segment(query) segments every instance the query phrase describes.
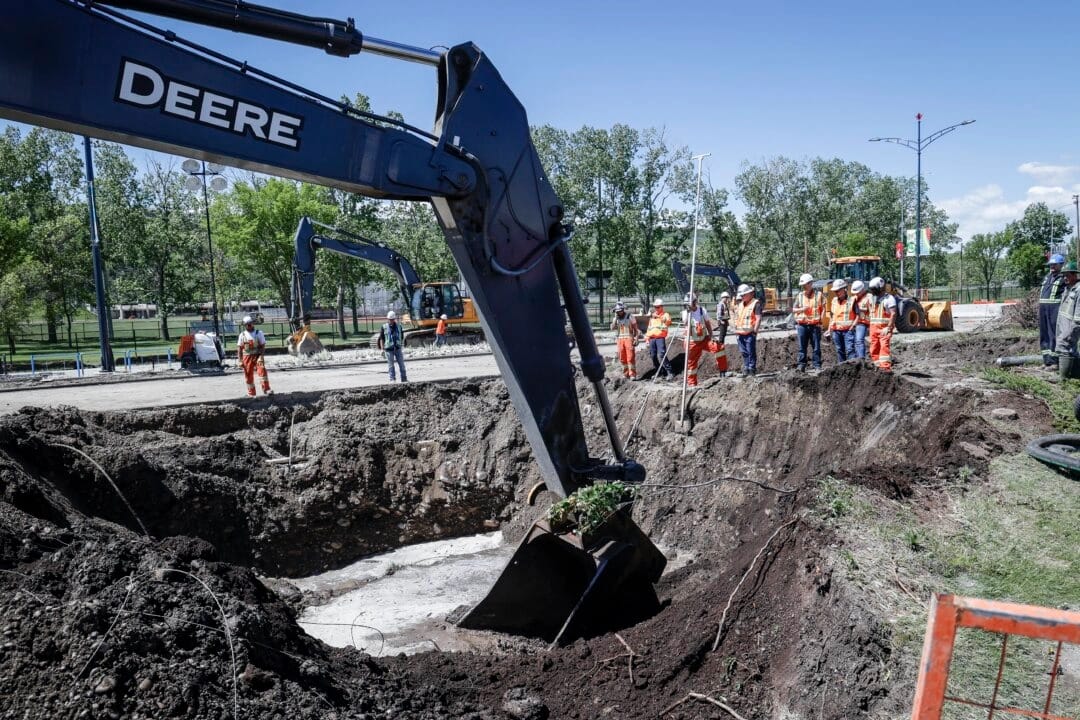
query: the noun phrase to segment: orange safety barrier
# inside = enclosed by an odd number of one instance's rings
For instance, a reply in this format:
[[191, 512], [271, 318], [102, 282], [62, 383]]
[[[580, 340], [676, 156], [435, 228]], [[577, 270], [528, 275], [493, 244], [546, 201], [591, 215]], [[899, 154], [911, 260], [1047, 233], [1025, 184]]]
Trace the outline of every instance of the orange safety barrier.
[[[1061, 668], [1062, 646], [1067, 643], [1080, 645], [1080, 613], [1028, 605], [936, 594], [931, 602], [911, 720], [940, 720], [945, 703], [956, 703], [986, 710], [991, 720], [996, 713], [1048, 720], [1078, 720], [1078, 718], [1051, 713], [1055, 685]], [[1045, 701], [1041, 711], [997, 704], [1005, 665], [1007, 644], [1010, 634], [1056, 642]], [[1002, 635], [1001, 655], [991, 697], [985, 702], [946, 695], [956, 633], [959, 628], [973, 628]]]

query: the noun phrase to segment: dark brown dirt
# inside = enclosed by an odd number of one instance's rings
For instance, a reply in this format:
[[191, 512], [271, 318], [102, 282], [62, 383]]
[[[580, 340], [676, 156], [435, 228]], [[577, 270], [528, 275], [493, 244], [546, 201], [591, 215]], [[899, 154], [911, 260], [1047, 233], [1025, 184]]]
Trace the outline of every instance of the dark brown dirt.
[[[1021, 434], [985, 418], [990, 409], [1008, 404], [1037, 419], [1038, 409], [1008, 393], [954, 384], [923, 385], [852, 363], [809, 376], [790, 373], [752, 379], [707, 379], [688, 404], [689, 432], [680, 432], [677, 387], [613, 381], [611, 397], [624, 433], [646, 403], [630, 452], [651, 472], [634, 514], [640, 525], [680, 564], [659, 583], [663, 611], [620, 634], [637, 654], [631, 682], [622, 644], [610, 634], [546, 653], [527, 642], [489, 654], [434, 653], [378, 661], [354, 650], [330, 650], [298, 629], [290, 606], [267, 590], [250, 568], [273, 574], [307, 574], [402, 544], [523, 524], [521, 498], [537, 477], [504, 389], [498, 381], [396, 386], [246, 406], [231, 404], [118, 414], [31, 410], [0, 420], [0, 693], [10, 717], [232, 717], [231, 666], [238, 677], [240, 717], [361, 718], [652, 718], [691, 690], [724, 696], [749, 717], [854, 718], [905, 702], [911, 691], [890, 681], [889, 626], [861, 600], [858, 589], [834, 579], [827, 548], [836, 541], [812, 509], [819, 479], [830, 473], [896, 498], [971, 468], [976, 482], [992, 456], [1021, 447]], [[154, 539], [139, 537], [139, 526], [93, 466], [60, 444], [78, 446], [108, 470]], [[710, 649], [724, 604], [765, 543], [779, 529], [733, 600], [718, 652]], [[237, 650], [232, 663], [215, 600], [181, 569], [206, 581], [222, 605]], [[294, 452], [315, 460], [293, 472], [264, 461], [288, 453], [291, 424]], [[582, 386], [590, 443], [602, 453], [599, 418]], [[705, 705], [684, 705], [664, 717], [722, 717]]]

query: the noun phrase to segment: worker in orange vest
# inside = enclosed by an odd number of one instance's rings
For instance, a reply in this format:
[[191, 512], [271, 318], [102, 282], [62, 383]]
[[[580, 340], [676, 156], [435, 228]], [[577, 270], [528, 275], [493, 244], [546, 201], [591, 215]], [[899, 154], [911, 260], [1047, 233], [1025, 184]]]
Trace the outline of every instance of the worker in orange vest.
[[445, 314], [441, 314], [438, 321], [435, 332], [435, 346], [440, 347], [446, 345], [447, 325], [448, 316]]
[[854, 298], [854, 305], [857, 317], [854, 329], [854, 346], [856, 359], [867, 359], [867, 338], [869, 331], [869, 317], [873, 298], [867, 291], [866, 284], [860, 280], [856, 280], [851, 287]]
[[614, 307], [614, 316], [610, 328], [616, 331], [618, 359], [622, 366], [624, 377], [635, 381], [637, 377], [636, 368], [636, 355], [635, 348], [640, 332], [636, 318], [626, 311], [625, 305], [618, 301]]
[[884, 292], [884, 280], [880, 277], [875, 277], [869, 283], [870, 293], [873, 297], [869, 317], [870, 339], [870, 358], [882, 371], [891, 372], [892, 366], [891, 347], [891, 338], [895, 328], [896, 311], [897, 307], [895, 298], [891, 294]]
[[796, 325], [798, 342], [797, 369], [803, 372], [806, 368], [808, 350], [810, 350], [813, 369], [821, 369], [821, 325], [825, 310], [825, 302], [822, 293], [814, 289], [812, 275], [805, 273], [800, 276], [799, 281], [802, 291], [796, 295], [793, 305], [793, 312]]
[[264, 395], [272, 395], [264, 361], [264, 355], [266, 344], [266, 339], [263, 331], [255, 329], [253, 318], [249, 315], [242, 318], [244, 329], [239, 335], [237, 345], [237, 350], [245, 378], [247, 396], [256, 397], [255, 376], [258, 375]]
[[712, 338], [713, 328], [705, 308], [698, 305], [696, 295], [687, 294], [683, 300], [686, 306], [687, 370], [687, 385], [692, 388], [698, 386], [698, 369], [702, 353], [706, 351], [714, 353], [716, 358], [717, 369], [721, 376], [725, 375], [727, 370], [727, 359], [724, 345], [717, 342]]
[[656, 298], [653, 304], [654, 310], [649, 319], [645, 337], [649, 347], [650, 355], [658, 380], [660, 376], [660, 371], [663, 370], [663, 379], [669, 379], [673, 377], [671, 366], [666, 357], [667, 351], [666, 340], [671, 322], [671, 317], [664, 309], [662, 298]]
[[830, 309], [830, 324], [825, 334], [827, 338], [831, 334], [836, 351], [838, 363], [845, 362], [849, 359], [855, 359], [855, 344], [854, 329], [857, 322], [857, 314], [855, 308], [855, 298], [848, 294], [846, 281], [842, 279], [833, 280], [832, 289], [834, 295]]
[[736, 291], [736, 304], [733, 311], [734, 323], [734, 330], [737, 337], [738, 346], [743, 360], [743, 375], [755, 375], [757, 367], [756, 339], [761, 317], [758, 299], [754, 297], [753, 288], [745, 284], [741, 284]]

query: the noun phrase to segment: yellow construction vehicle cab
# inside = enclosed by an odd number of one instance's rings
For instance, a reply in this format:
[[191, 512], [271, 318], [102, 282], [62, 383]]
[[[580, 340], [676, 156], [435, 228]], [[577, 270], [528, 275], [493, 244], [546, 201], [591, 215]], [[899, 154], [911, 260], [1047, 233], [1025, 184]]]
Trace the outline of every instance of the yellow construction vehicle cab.
[[[884, 277], [885, 281], [885, 292], [893, 294], [897, 301], [897, 312], [896, 327], [899, 332], [904, 333], [920, 330], [953, 330], [953, 323], [951, 309], [951, 301], [929, 301], [925, 289], [920, 299], [910, 295], [904, 286]], [[832, 279], [845, 279], [849, 285], [858, 279], [867, 284], [874, 277], [880, 276], [880, 256], [849, 256], [830, 259], [830, 280], [826, 281], [823, 289], [826, 299], [826, 324], [828, 320], [828, 312], [833, 296], [831, 288]]]

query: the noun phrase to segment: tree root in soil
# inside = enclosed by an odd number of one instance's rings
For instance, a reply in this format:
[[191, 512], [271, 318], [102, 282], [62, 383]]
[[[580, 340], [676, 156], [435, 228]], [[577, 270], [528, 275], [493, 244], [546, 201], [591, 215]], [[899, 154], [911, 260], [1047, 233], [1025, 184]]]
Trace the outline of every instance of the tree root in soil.
[[730, 595], [721, 616], [712, 649], [713, 653], [717, 650], [720, 644], [727, 615], [733, 603], [735, 597], [742, 585], [749, 576], [755, 567], [758, 561], [763, 555], [771, 543], [781, 531], [793, 525], [798, 522], [798, 518], [795, 518], [777, 528], [760, 549], [753, 559], [749, 567], [743, 575]]
[[596, 665], [597, 669], [602, 666], [625, 657], [628, 661], [629, 680], [631, 685], [634, 686], [634, 673], [633, 669], [635, 660], [640, 657], [629, 645], [622, 637], [619, 633], [613, 634], [626, 650], [626, 653], [618, 655], [598, 661]]
[[714, 698], [705, 694], [694, 692], [690, 692], [684, 697], [666, 708], [661, 712], [661, 716], [666, 715], [677, 707], [691, 700], [695, 700], [712, 704], [722, 709], [738, 720], [747, 720], [735, 710], [723, 700]]

